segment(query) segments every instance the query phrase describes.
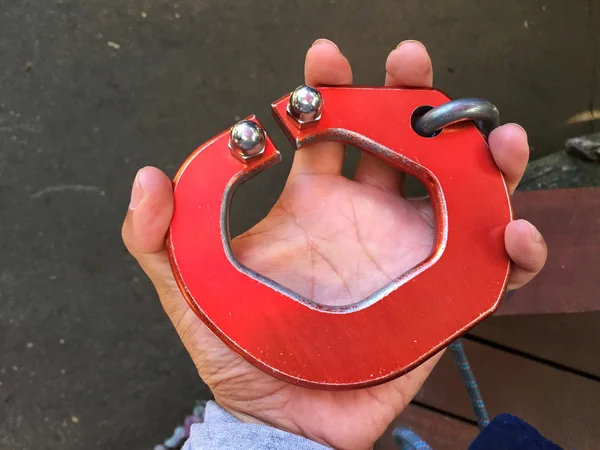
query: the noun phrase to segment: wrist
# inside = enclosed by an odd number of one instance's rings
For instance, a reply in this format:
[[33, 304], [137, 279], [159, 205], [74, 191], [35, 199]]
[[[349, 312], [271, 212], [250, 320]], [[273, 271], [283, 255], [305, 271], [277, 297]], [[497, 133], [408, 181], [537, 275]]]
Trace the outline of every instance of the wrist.
[[216, 403], [228, 413], [232, 416], [239, 421], [244, 423], [268, 426], [272, 426], [272, 425], [263, 420], [260, 419], [252, 415], [231, 407], [231, 406], [227, 405], [215, 400]]
[[280, 431], [298, 436], [329, 448], [333, 448], [329, 443], [311, 434], [304, 433], [302, 429], [296, 425], [290, 420], [282, 416], [280, 410], [274, 411], [270, 414], [263, 410], [250, 411], [239, 408], [232, 407], [231, 405], [215, 400], [218, 405], [234, 418], [243, 423], [248, 424], [266, 426]]
[[294, 432], [281, 425], [256, 414], [251, 414], [247, 411], [242, 411], [238, 408], [233, 408], [229, 405], [223, 406], [215, 401], [209, 401], [206, 406], [204, 421], [192, 427], [190, 437], [190, 446], [188, 450], [196, 450], [202, 448], [225, 448], [239, 450], [244, 450], [249, 447], [256, 448], [267, 448], [275, 450], [287, 450], [291, 448], [298, 450], [327, 450], [331, 447], [318, 442], [298, 432]]

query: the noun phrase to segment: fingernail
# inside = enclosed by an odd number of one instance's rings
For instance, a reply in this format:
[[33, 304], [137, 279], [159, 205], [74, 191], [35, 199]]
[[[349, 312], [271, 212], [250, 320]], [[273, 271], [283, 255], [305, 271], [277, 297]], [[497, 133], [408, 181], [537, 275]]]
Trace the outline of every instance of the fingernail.
[[410, 43], [417, 44], [425, 49], [425, 47], [423, 43], [419, 41], [415, 40], [404, 40], [397, 45], [396, 49], [402, 46], [402, 45]]
[[540, 244], [544, 242], [544, 240], [541, 234], [535, 226], [530, 223], [528, 223], [530, 229], [531, 237], [532, 241], [535, 243]]
[[517, 127], [521, 130], [526, 137], [527, 139], [527, 133], [525, 129], [520, 125], [516, 123], [510, 123], [510, 125]]
[[135, 210], [141, 201], [143, 197], [143, 191], [139, 181], [141, 169], [136, 175], [132, 188], [130, 201], [129, 208], [131, 211]]
[[340, 51], [338, 46], [333, 42], [327, 39], [323, 38], [320, 38], [313, 42], [312, 47], [320, 45], [329, 45], [335, 47], [336, 50]]

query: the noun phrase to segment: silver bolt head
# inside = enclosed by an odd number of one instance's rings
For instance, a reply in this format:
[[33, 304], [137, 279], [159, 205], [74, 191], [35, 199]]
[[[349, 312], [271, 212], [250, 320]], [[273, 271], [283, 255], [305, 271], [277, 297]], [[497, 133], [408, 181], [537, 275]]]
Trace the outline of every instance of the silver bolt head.
[[301, 85], [292, 92], [287, 109], [288, 113], [301, 124], [305, 124], [318, 121], [321, 117], [323, 109], [324, 102], [320, 92], [316, 89], [306, 85]]
[[247, 120], [242, 120], [236, 124], [231, 128], [230, 135], [229, 146], [232, 152], [237, 157], [245, 161], [258, 156], [264, 152], [266, 140], [266, 136], [262, 127], [253, 121]]

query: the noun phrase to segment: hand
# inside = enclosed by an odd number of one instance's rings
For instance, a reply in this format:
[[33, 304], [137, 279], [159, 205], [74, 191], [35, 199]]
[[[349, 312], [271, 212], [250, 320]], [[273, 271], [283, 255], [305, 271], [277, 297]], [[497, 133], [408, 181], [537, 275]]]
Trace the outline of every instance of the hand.
[[[289, 177], [280, 198], [268, 216], [250, 230], [231, 241], [235, 257], [244, 265], [317, 302], [340, 305], [359, 301], [425, 259], [433, 246], [432, 210], [428, 200], [409, 200], [402, 196], [403, 174], [367, 153], [363, 153], [353, 181], [341, 175], [344, 145], [326, 141], [297, 151]], [[134, 184], [130, 208], [123, 226], [123, 238], [129, 250], [152, 281], [163, 305], [203, 379], [213, 392], [216, 402], [243, 421], [268, 424], [336, 448], [368, 449], [413, 398], [439, 358], [440, 353], [404, 376], [382, 385], [361, 390], [329, 392], [298, 387], [271, 377], [248, 363], [215, 337], [188, 306], [174, 281], [165, 248], [165, 236], [172, 216], [173, 198], [171, 182], [163, 172], [150, 166], [139, 171]], [[529, 281], [541, 270], [546, 258], [546, 248], [540, 233], [527, 222], [516, 219], [505, 228], [506, 248], [514, 264], [508, 287], [515, 290]], [[390, 86], [430, 87], [432, 83], [432, 66], [425, 47], [416, 41], [407, 41], [391, 52], [387, 59], [385, 85]], [[507, 124], [493, 131], [489, 137], [491, 152], [511, 191], [515, 189], [525, 169], [529, 152], [526, 133], [519, 125]], [[320, 39], [307, 52], [305, 67], [306, 83], [310, 85], [349, 85], [353, 81], [350, 64], [333, 43]]]

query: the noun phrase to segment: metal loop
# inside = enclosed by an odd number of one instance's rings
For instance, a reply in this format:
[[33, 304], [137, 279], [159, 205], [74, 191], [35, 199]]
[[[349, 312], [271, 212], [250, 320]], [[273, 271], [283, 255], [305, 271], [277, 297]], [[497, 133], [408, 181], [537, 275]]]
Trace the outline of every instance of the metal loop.
[[469, 120], [476, 121], [480, 129], [487, 137], [492, 130], [500, 125], [499, 113], [497, 109], [490, 101], [479, 98], [465, 98], [451, 101], [445, 104], [433, 108], [425, 113], [414, 122], [414, 127], [416, 132], [423, 136], [432, 136], [438, 131], [449, 125], [459, 122]]

